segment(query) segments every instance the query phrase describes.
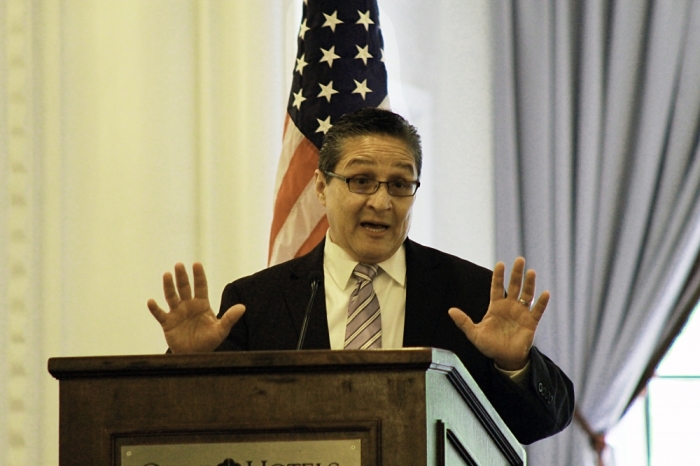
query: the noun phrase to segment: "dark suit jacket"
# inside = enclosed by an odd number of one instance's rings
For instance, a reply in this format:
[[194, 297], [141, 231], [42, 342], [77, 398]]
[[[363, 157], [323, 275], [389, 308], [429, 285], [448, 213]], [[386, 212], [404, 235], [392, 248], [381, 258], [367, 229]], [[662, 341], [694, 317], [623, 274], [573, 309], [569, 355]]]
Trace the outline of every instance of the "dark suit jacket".
[[[458, 356], [503, 419], [520, 442], [527, 444], [559, 432], [571, 422], [574, 406], [573, 385], [564, 373], [550, 360], [533, 347], [530, 354], [531, 366], [526, 389], [519, 387], [496, 370], [492, 361], [477, 350], [446, 313], [450, 307], [459, 307], [477, 323], [483, 318], [489, 303], [492, 272], [467, 261], [418, 244], [407, 239], [405, 243], [407, 270], [407, 290], [403, 347], [432, 347], [450, 350]], [[229, 284], [223, 291], [220, 315], [232, 305], [243, 302], [246, 312], [217, 350], [278, 350], [295, 349], [304, 315], [311, 293], [309, 278], [311, 270], [323, 275], [323, 252], [325, 243], [321, 242], [313, 251], [302, 257], [267, 269]], [[330, 349], [324, 289], [321, 282], [312, 310], [304, 345], [304, 349]]]

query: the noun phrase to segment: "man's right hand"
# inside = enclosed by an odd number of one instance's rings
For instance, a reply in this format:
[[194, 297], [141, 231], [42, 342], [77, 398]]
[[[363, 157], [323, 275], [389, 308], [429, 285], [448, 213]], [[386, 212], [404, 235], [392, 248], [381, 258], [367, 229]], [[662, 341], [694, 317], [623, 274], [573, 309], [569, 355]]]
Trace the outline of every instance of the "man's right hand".
[[245, 311], [245, 306], [238, 304], [228, 309], [221, 319], [217, 318], [209, 303], [207, 282], [202, 263], [193, 264], [194, 298], [185, 267], [182, 263], [175, 264], [175, 283], [170, 273], [166, 272], [163, 277], [163, 286], [165, 298], [170, 310], [166, 312], [159, 307], [155, 300], [150, 299], [147, 304], [151, 313], [161, 325], [167, 344], [173, 353], [209, 352], [217, 348], [228, 335], [231, 329]]

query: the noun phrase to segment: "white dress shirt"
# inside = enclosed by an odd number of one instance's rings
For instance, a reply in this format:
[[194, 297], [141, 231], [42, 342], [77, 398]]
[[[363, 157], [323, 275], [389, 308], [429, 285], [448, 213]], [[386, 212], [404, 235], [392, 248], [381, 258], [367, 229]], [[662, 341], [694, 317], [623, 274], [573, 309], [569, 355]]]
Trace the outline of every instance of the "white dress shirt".
[[[355, 287], [357, 280], [352, 273], [358, 262], [354, 260], [339, 246], [333, 242], [327, 232], [324, 253], [324, 284], [328, 324], [331, 349], [343, 349], [348, 312], [349, 299]], [[401, 348], [403, 344], [403, 336], [405, 317], [406, 289], [406, 263], [403, 245], [395, 254], [385, 261], [377, 264], [379, 268], [378, 273], [372, 283], [379, 302], [381, 312], [382, 338], [382, 348]]]

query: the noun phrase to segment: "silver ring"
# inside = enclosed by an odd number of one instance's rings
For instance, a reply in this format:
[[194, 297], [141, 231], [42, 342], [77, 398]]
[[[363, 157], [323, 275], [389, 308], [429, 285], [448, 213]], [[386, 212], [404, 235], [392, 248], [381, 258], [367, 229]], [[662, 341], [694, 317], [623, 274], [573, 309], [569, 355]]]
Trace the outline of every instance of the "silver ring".
[[517, 300], [519, 301], [518, 302], [523, 305], [528, 306], [526, 307], [530, 308], [532, 303], [530, 300], [530, 302], [526, 301], [521, 298]]

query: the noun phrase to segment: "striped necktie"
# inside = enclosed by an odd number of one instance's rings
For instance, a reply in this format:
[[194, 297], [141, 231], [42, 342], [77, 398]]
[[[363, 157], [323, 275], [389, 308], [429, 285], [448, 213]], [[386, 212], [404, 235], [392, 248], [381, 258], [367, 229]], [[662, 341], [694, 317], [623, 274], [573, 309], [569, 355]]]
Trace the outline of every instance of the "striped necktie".
[[360, 263], [354, 269], [353, 274], [358, 280], [349, 302], [345, 341], [344, 349], [381, 349], [381, 323], [379, 302], [374, 290], [372, 282], [378, 271], [378, 266]]

